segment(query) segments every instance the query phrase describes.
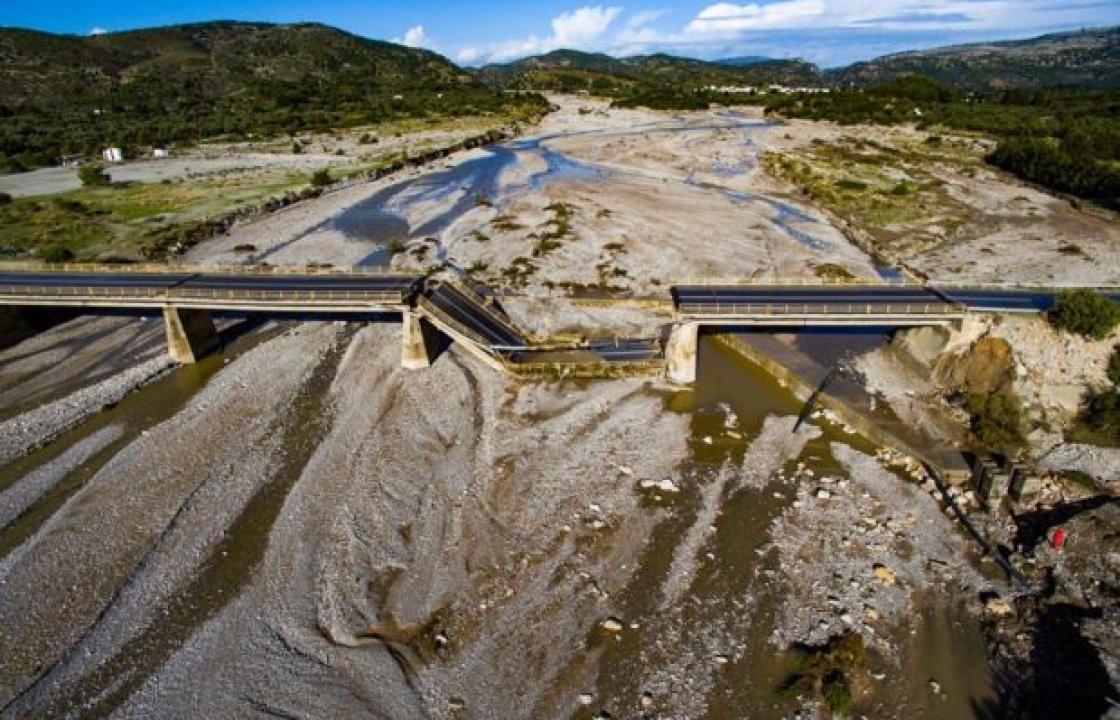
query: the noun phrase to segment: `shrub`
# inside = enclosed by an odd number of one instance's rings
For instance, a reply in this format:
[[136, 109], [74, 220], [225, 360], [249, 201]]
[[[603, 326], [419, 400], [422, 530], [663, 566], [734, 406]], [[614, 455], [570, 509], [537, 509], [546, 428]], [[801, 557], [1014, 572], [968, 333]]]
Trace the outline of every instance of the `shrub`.
[[83, 186], [90, 187], [104, 187], [111, 185], [111, 178], [101, 165], [84, 165], [78, 169], [78, 176]]
[[865, 190], [867, 187], [867, 183], [862, 181], [849, 178], [842, 178], [835, 181], [836, 187], [848, 190], [859, 191]]
[[850, 709], [853, 701], [852, 681], [866, 666], [866, 649], [862, 637], [856, 633], [846, 633], [833, 638], [821, 647], [800, 647], [794, 671], [778, 691], [779, 696], [789, 698], [798, 695], [811, 695], [819, 693], [830, 710], [836, 713], [844, 713]]
[[1079, 289], [1061, 293], [1048, 317], [1052, 324], [1061, 329], [1093, 339], [1103, 339], [1109, 336], [1120, 320], [1120, 306], [1114, 301], [1088, 289]]
[[291, 149], [291, 153], [296, 154], [300, 154], [303, 152], [303, 148], [301, 144], [297, 141], [292, 143]]
[[61, 245], [56, 245], [45, 248], [41, 253], [42, 261], [50, 263], [63, 263], [74, 259], [74, 253], [68, 248]]
[[1088, 426], [1097, 432], [1105, 434], [1120, 440], [1120, 391], [1114, 388], [1093, 395], [1089, 398], [1083, 413], [1084, 420]]
[[0, 205], [6, 205], [11, 203], [13, 199], [11, 195], [7, 193], [0, 192]]
[[233, 247], [233, 251], [238, 252], [255, 252], [257, 249], [255, 245], [247, 243], [241, 243], [243, 244], [238, 244]]
[[992, 448], [1007, 448], [1017, 446], [1023, 442], [1023, 412], [1021, 400], [1013, 391], [1007, 389], [991, 394], [975, 393], [968, 396], [965, 406], [972, 417], [971, 423], [972, 431], [983, 444]]
[[310, 181], [314, 187], [324, 187], [329, 185], [333, 182], [328, 168], [321, 168], [312, 173]]
[[1107, 375], [1110, 381], [1115, 385], [1120, 386], [1120, 346], [1115, 347], [1112, 355], [1110, 358], [1107, 371]]

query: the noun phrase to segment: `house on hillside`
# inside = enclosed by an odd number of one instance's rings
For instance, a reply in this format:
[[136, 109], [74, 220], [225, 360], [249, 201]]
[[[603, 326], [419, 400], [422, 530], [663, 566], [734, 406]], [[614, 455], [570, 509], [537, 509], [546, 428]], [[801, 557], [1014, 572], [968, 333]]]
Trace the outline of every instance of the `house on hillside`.
[[159, 147], [155, 147], [152, 151], [152, 155], [154, 158], [161, 159], [170, 157], [170, 152], [167, 148]]
[[102, 152], [102, 157], [107, 162], [123, 162], [123, 153], [120, 147], [107, 147]]

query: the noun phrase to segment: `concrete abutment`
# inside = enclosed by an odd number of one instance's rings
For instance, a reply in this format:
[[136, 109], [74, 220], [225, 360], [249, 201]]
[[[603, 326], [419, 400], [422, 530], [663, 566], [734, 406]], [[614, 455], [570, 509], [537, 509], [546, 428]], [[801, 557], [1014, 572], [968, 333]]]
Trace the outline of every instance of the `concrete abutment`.
[[684, 322], [675, 324], [671, 329], [665, 350], [667, 365], [667, 374], [670, 382], [681, 385], [689, 385], [695, 382], [697, 374], [697, 361], [700, 324], [696, 322]]
[[172, 306], [164, 306], [163, 311], [169, 356], [178, 363], [188, 364], [196, 362], [219, 346], [219, 338], [211, 315], [207, 310], [177, 308]]
[[422, 369], [430, 367], [434, 359], [438, 356], [441, 344], [440, 331], [417, 311], [407, 310], [403, 313], [402, 324], [402, 367], [406, 369]]

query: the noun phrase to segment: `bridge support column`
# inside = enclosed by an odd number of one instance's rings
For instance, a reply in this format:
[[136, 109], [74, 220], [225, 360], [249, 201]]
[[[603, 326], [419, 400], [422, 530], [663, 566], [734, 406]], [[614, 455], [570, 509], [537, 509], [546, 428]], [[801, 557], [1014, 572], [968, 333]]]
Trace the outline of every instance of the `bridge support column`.
[[163, 310], [169, 353], [172, 359], [179, 363], [188, 364], [196, 362], [218, 346], [219, 338], [212, 318], [208, 310], [184, 309], [167, 306]]
[[403, 315], [402, 330], [402, 367], [406, 369], [421, 369], [429, 367], [439, 352], [439, 330], [414, 310], [406, 310]]
[[699, 323], [693, 322], [676, 323], [672, 328], [666, 346], [667, 373], [669, 381], [675, 384], [686, 385], [694, 383], [696, 379], [699, 329]]

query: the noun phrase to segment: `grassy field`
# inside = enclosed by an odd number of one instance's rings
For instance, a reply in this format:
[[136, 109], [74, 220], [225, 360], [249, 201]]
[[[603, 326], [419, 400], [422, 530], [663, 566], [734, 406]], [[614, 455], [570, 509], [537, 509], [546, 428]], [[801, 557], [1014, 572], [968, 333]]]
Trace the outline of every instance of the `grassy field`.
[[975, 209], [962, 202], [947, 191], [944, 175], [970, 176], [983, 165], [980, 153], [968, 148], [966, 141], [944, 141], [937, 135], [924, 140], [893, 138], [888, 142], [848, 137], [829, 142], [818, 140], [794, 151], [766, 153], [764, 165], [773, 174], [796, 185], [806, 196], [835, 215], [868, 232], [879, 247], [890, 248], [905, 238], [907, 242], [920, 242], [923, 235], [932, 241], [951, 235], [963, 224], [977, 221]]
[[215, 217], [242, 206], [251, 205], [308, 185], [308, 175], [263, 171], [217, 178], [183, 180], [152, 184], [130, 183], [97, 188], [84, 188], [56, 195], [18, 198], [0, 207], [0, 254], [11, 259], [32, 258], [63, 259], [64, 255], [79, 261], [109, 260], [140, 261], [159, 253], [168, 234]]
[[[160, 259], [191, 243], [189, 239], [200, 226], [238, 208], [253, 206], [311, 185], [310, 173], [279, 166], [230, 170], [151, 183], [143, 182], [118, 183], [105, 187], [86, 187], [58, 194], [15, 198], [0, 205], [0, 258], [124, 262]], [[515, 122], [516, 117], [478, 116], [455, 120], [437, 119], [403, 120], [300, 137], [305, 151], [344, 155], [345, 163], [327, 168], [331, 179], [362, 175], [389, 165], [405, 156], [411, 156]], [[266, 152], [291, 153], [292, 139], [277, 139], [234, 144], [212, 143], [191, 149], [201, 157]]]

